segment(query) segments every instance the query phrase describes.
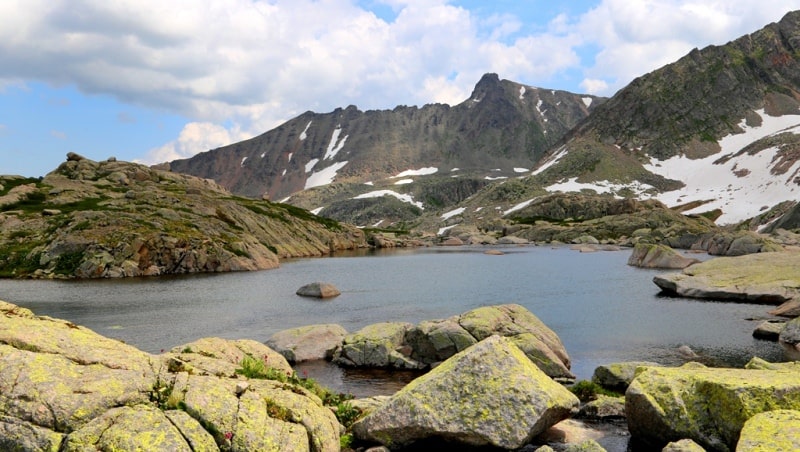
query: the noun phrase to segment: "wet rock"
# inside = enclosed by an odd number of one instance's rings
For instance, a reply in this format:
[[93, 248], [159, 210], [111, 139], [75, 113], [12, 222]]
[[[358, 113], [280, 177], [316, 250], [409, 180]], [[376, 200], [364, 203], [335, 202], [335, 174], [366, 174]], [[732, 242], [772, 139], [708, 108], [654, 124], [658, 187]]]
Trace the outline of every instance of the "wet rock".
[[302, 296], [319, 298], [323, 299], [337, 297], [342, 293], [333, 284], [321, 282], [314, 282], [300, 287], [295, 294]]
[[786, 321], [769, 320], [765, 320], [758, 325], [753, 332], [753, 337], [760, 339], [775, 341], [778, 341], [781, 332], [786, 324]]
[[346, 330], [341, 326], [336, 324], [323, 324], [319, 325], [312, 325], [289, 329], [274, 334], [266, 341], [266, 345], [280, 353], [291, 363], [320, 359], [330, 359], [336, 347], [340, 345], [347, 334]]
[[508, 449], [518, 448], [528, 443], [532, 438], [575, 412], [580, 402], [576, 397], [541, 371], [507, 338], [492, 336], [455, 355], [428, 373], [416, 379], [353, 426], [354, 434], [360, 439], [378, 442], [390, 448], [408, 445], [425, 438], [442, 438], [472, 446], [488, 445]]

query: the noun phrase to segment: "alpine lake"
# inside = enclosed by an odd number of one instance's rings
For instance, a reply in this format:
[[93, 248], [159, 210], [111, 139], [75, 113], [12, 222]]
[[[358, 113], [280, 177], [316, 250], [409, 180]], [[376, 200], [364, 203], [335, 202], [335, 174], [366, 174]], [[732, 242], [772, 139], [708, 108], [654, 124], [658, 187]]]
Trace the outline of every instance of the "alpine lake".
[[[1, 280], [0, 299], [28, 308], [36, 313], [70, 321], [155, 354], [206, 336], [266, 341], [273, 333], [297, 326], [336, 322], [352, 333], [369, 324], [388, 321], [416, 322], [449, 317], [481, 306], [516, 303], [526, 307], [559, 335], [572, 361], [572, 370], [579, 379], [590, 379], [596, 366], [615, 362], [644, 360], [679, 366], [688, 359], [678, 348], [688, 345], [706, 365], [741, 367], [755, 355], [772, 362], [785, 360], [780, 345], [751, 337], [760, 319], [768, 318], [768, 306], [726, 302], [713, 302], [663, 296], [651, 279], [664, 271], [635, 268], [627, 265], [630, 250], [582, 253], [566, 247], [518, 246], [494, 247], [504, 255], [485, 255], [486, 247], [439, 247], [349, 252], [326, 257], [285, 260], [278, 269], [253, 272], [100, 280]], [[392, 393], [419, 374], [413, 372], [343, 369], [323, 361], [299, 364], [296, 370], [335, 390], [361, 396]], [[317, 281], [329, 282], [341, 289], [341, 296], [323, 301], [294, 294], [300, 286]]]

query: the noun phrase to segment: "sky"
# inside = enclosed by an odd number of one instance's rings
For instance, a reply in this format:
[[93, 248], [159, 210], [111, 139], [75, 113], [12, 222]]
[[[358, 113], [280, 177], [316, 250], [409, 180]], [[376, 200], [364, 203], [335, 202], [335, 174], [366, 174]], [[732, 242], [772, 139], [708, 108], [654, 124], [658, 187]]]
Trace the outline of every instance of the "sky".
[[536, 87], [610, 96], [635, 78], [676, 60], [693, 49], [723, 44], [778, 20], [788, 11], [800, 9], [798, 0], [722, 0], [169, 0], [1, 0], [0, 5], [0, 127], [0, 173], [41, 177], [62, 163], [70, 151], [94, 160], [116, 159], [151, 164], [178, 159], [259, 135], [306, 111], [327, 112], [353, 104], [364, 110], [440, 102], [454, 105], [466, 100], [483, 73], [493, 72], [506, 79]]

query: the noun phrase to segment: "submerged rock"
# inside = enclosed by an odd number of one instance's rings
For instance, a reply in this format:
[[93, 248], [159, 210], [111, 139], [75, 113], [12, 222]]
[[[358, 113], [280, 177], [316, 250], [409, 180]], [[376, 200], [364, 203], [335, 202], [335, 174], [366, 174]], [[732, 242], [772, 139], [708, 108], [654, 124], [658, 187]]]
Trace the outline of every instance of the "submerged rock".
[[296, 293], [298, 295], [308, 297], [322, 298], [322, 299], [335, 297], [340, 295], [341, 293], [333, 284], [321, 282], [315, 282], [303, 286], [298, 289]]
[[669, 442], [690, 438], [709, 450], [733, 450], [746, 421], [758, 413], [779, 409], [800, 409], [800, 374], [793, 370], [763, 370], [707, 368], [696, 366], [678, 368], [650, 367], [638, 374], [626, 392], [626, 411], [629, 429], [633, 438], [651, 447], [662, 447]]
[[576, 412], [579, 404], [578, 398], [538, 369], [508, 337], [492, 336], [455, 355], [428, 373], [416, 379], [353, 426], [354, 435], [363, 440], [377, 442], [391, 448], [404, 446], [428, 438], [439, 438], [471, 446], [490, 446], [512, 449], [521, 447], [559, 421]]

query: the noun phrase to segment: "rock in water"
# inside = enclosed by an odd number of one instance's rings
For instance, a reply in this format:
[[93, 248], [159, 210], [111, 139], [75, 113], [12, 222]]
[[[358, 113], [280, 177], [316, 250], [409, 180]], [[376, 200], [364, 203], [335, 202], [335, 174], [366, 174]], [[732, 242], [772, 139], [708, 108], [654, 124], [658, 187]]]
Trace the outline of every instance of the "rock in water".
[[685, 257], [675, 250], [665, 245], [638, 243], [635, 246], [628, 261], [628, 265], [645, 268], [683, 269], [693, 264], [701, 262], [699, 260]]
[[303, 286], [297, 290], [296, 294], [301, 296], [321, 298], [323, 299], [336, 297], [342, 293], [332, 284], [321, 282], [315, 282]]
[[391, 448], [402, 447], [427, 438], [439, 438], [472, 446], [490, 446], [508, 449], [517, 449], [528, 443], [531, 439], [577, 411], [579, 399], [538, 369], [510, 339], [498, 336], [492, 336], [455, 355], [425, 375], [416, 379], [353, 426], [354, 434], [360, 439], [379, 442]]
[[746, 421], [759, 413], [779, 409], [800, 409], [800, 373], [793, 369], [763, 370], [706, 368], [685, 366], [678, 368], [650, 367], [638, 374], [626, 392], [626, 411], [629, 429], [632, 437], [652, 447], [661, 448], [669, 442], [688, 438], [711, 450], [734, 450], [741, 431]]

